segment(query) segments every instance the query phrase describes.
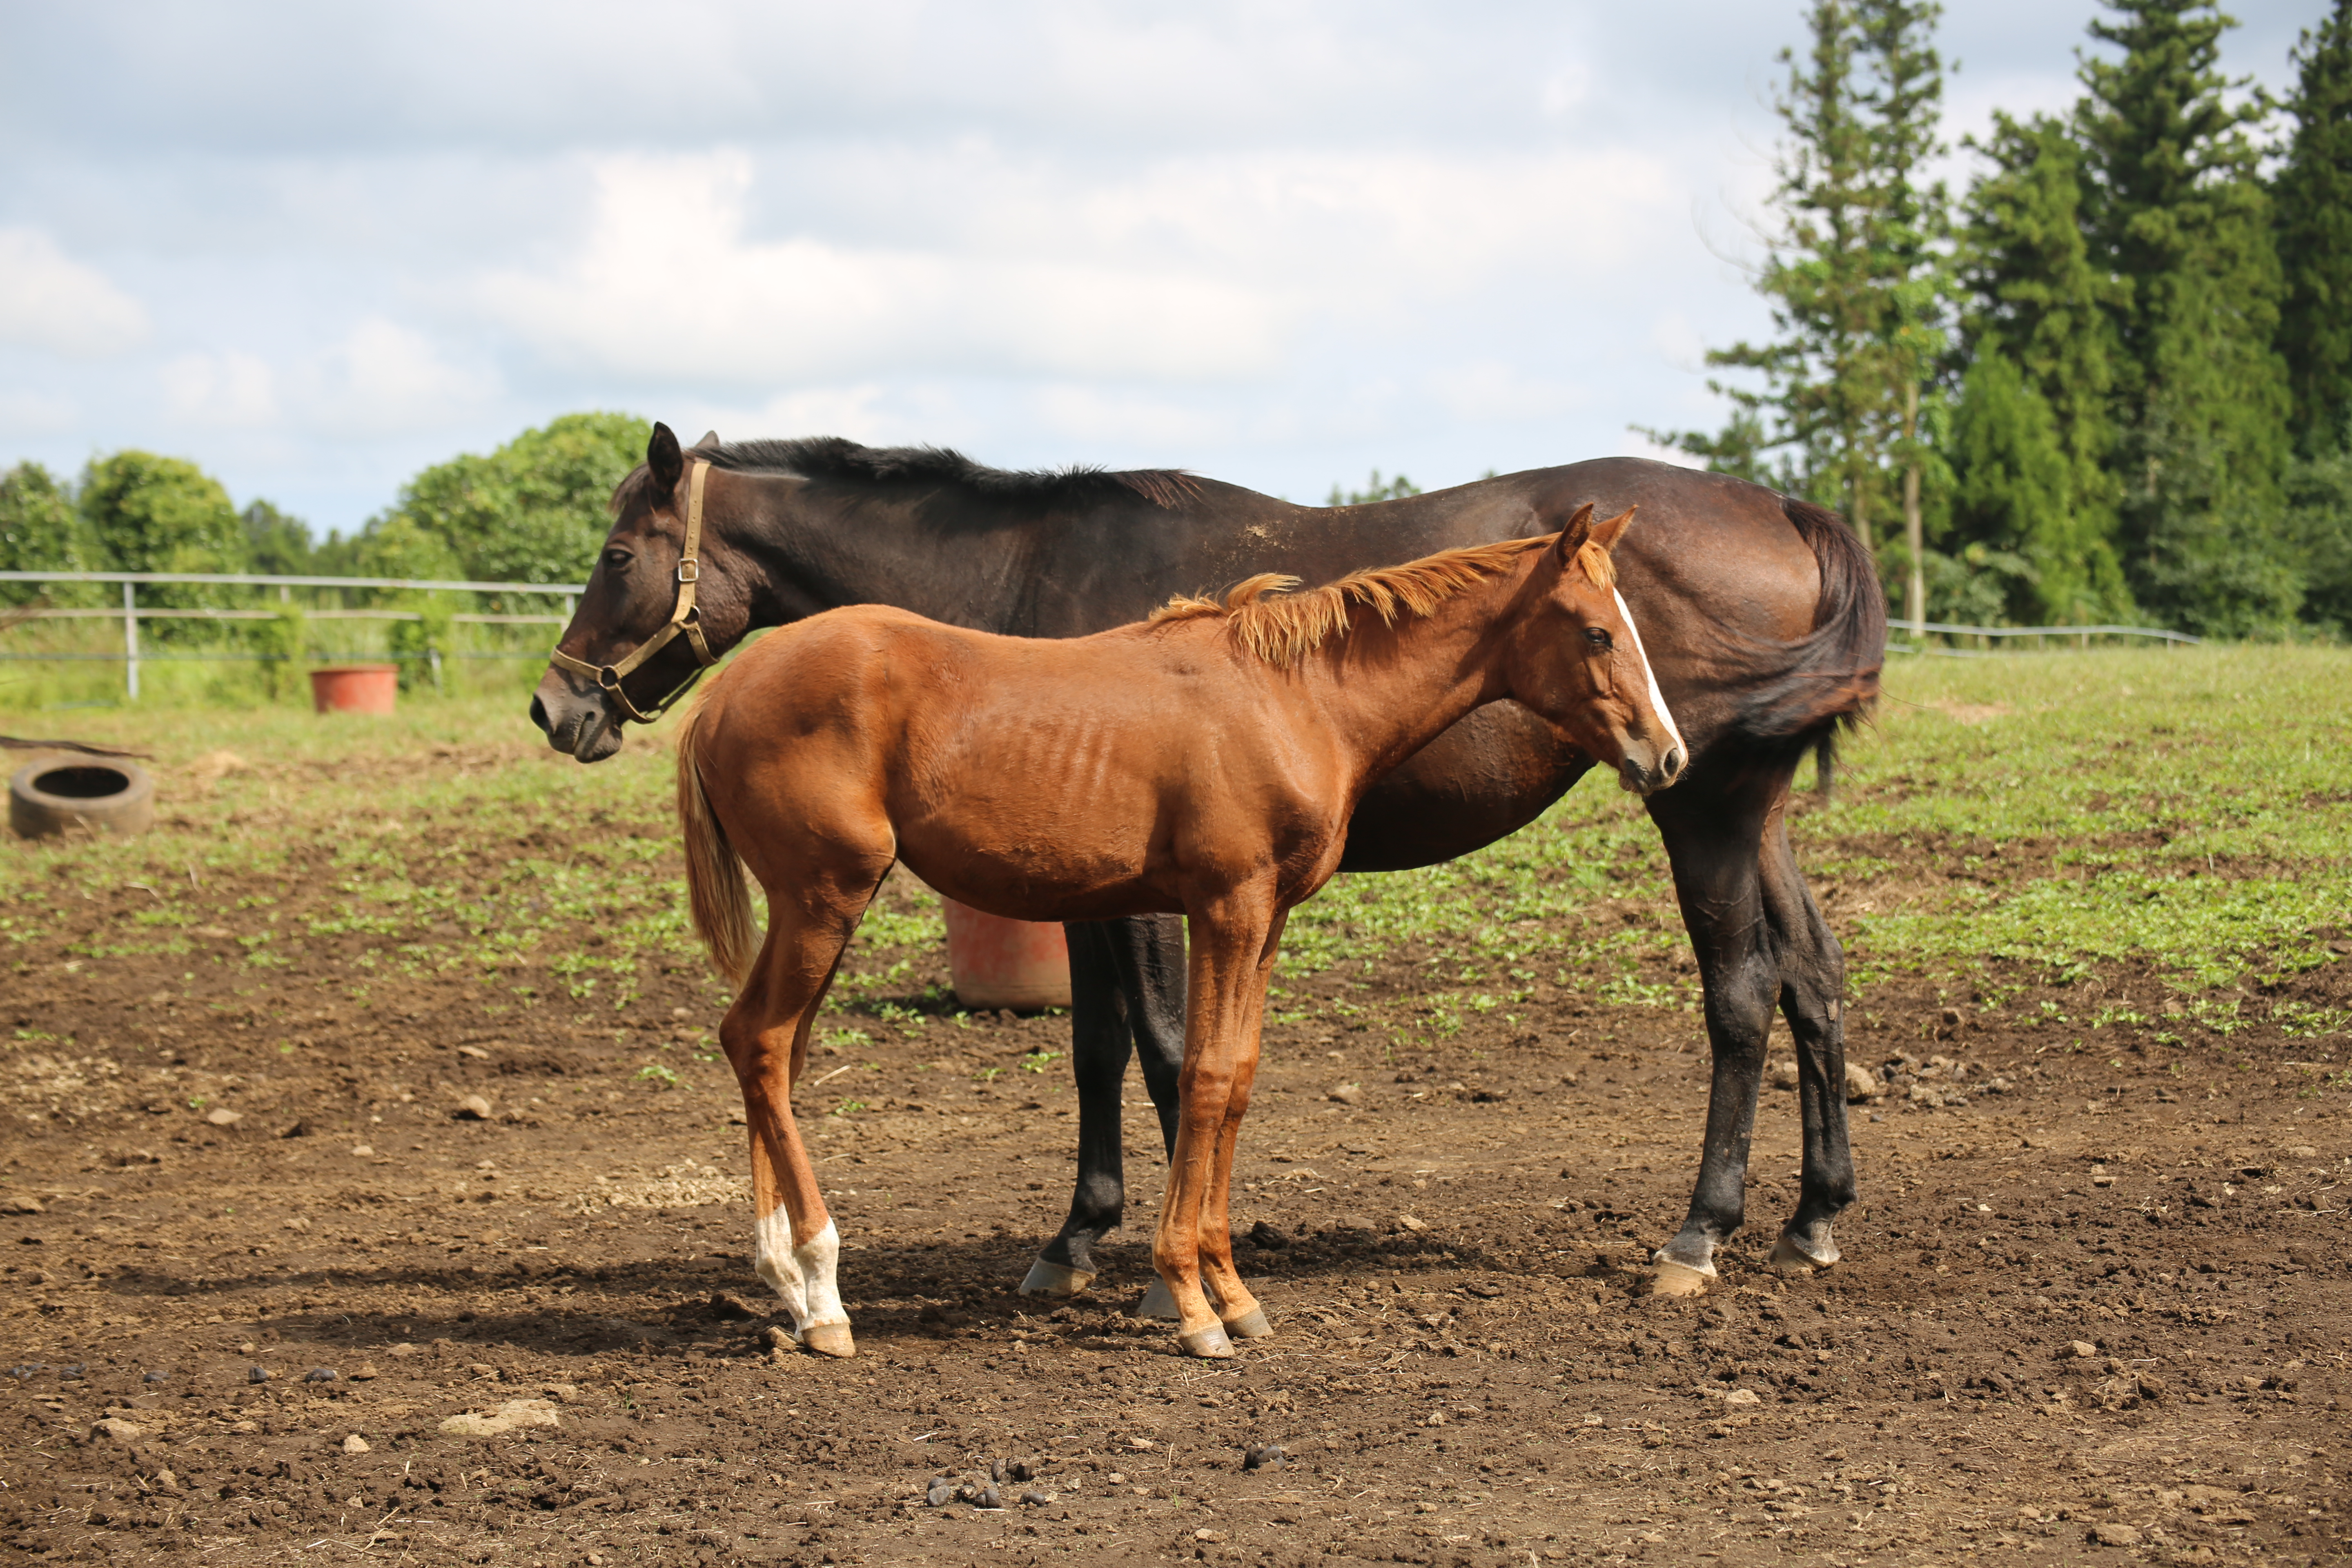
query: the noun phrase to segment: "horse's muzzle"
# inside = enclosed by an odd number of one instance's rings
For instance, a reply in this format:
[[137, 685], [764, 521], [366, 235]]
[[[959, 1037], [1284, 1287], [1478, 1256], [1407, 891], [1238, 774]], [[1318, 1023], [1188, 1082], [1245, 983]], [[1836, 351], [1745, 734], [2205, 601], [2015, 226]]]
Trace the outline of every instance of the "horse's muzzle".
[[1621, 783], [1628, 792], [1645, 796], [1670, 786], [1680, 778], [1687, 764], [1687, 758], [1679, 747], [1669, 747], [1662, 756], [1647, 746], [1627, 746], [1619, 768]]
[[552, 673], [534, 695], [529, 711], [532, 721], [547, 734], [551, 749], [571, 755], [583, 763], [599, 762], [617, 752], [622, 744], [621, 726], [614, 718], [599, 695], [583, 698], [568, 689]]

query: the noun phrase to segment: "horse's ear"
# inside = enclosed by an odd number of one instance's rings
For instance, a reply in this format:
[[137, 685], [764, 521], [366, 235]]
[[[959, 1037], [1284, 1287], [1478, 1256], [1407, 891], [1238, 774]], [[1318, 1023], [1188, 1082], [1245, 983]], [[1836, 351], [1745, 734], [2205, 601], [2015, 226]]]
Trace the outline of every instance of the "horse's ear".
[[683, 471], [684, 460], [675, 434], [667, 425], [656, 422], [648, 443], [646, 460], [649, 469], [656, 495], [665, 502], [672, 494]]
[[1626, 510], [1594, 526], [1591, 533], [1591, 542], [1605, 552], [1612, 551], [1633, 521], [1636, 509], [1629, 507]]
[[710, 430], [698, 439], [692, 449], [697, 451], [716, 450], [722, 445], [719, 436], [715, 430]]
[[1557, 552], [1563, 569], [1574, 561], [1577, 553], [1591, 537], [1593, 503], [1588, 501], [1578, 509], [1559, 534]]

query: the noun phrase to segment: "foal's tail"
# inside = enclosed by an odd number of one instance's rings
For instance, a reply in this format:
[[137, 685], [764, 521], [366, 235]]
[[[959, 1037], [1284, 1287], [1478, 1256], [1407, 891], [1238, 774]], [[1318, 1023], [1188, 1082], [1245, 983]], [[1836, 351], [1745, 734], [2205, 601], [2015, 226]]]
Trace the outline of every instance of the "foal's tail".
[[713, 813], [702, 781], [699, 760], [699, 729], [718, 684], [708, 687], [685, 721], [677, 742], [677, 795], [692, 921], [720, 975], [738, 986], [751, 967], [762, 937], [755, 921], [744, 866]]
[[1833, 511], [1795, 498], [1781, 496], [1782, 512], [1815, 554], [1821, 578], [1812, 632], [1782, 648], [1772, 668], [1756, 672], [1740, 695], [1738, 727], [1753, 740], [1815, 752], [1821, 793], [1830, 792], [1837, 734], [1866, 715], [1878, 698], [1887, 636], [1887, 605], [1870, 552], [1851, 527]]

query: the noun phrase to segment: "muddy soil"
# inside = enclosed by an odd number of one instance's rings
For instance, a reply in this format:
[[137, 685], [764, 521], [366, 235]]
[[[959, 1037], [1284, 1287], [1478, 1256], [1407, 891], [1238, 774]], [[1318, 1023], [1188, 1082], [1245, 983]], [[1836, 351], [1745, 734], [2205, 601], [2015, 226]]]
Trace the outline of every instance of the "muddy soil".
[[[1893, 1069], [1889, 1093], [1853, 1111], [1864, 1198], [1838, 1225], [1845, 1262], [1822, 1278], [1784, 1283], [1761, 1268], [1796, 1176], [1794, 1094], [1766, 1091], [1747, 1231], [1702, 1300], [1648, 1300], [1639, 1262], [1676, 1227], [1698, 1149], [1706, 1065], [1696, 1017], [1540, 987], [1516, 1023], [1477, 1013], [1443, 1047], [1397, 1052], [1371, 1031], [1276, 1026], [1236, 1173], [1242, 1257], [1280, 1331], [1223, 1365], [1180, 1359], [1165, 1327], [1125, 1315], [1147, 1282], [1156, 1124], [1131, 1089], [1129, 1220], [1085, 1299], [1039, 1303], [1011, 1290], [1066, 1202], [1074, 1123], [1063, 1017], [951, 1019], [919, 996], [944, 977], [937, 953], [905, 953], [907, 1005], [822, 1055], [800, 1100], [845, 1239], [842, 1273], [860, 1353], [836, 1363], [780, 1348], [749, 1255], [741, 1130], [702, 974], [680, 965], [620, 1011], [559, 1001], [491, 1019], [467, 978], [350, 996], [350, 954], [315, 949], [268, 974], [204, 961], [204, 942], [236, 952], [236, 885], [194, 956], [78, 957], [152, 896], [131, 888], [13, 954], [1, 1156], [0, 1542], [29, 1560], [257, 1563], [289, 1555], [510, 1564], [1138, 1562], [1908, 1561], [2005, 1548], [2045, 1561], [2330, 1561], [2348, 1552], [2347, 1215], [2352, 1165], [2342, 1047], [2230, 1020], [2226, 1037], [2171, 1023], [2083, 1029], [2094, 1006], [2158, 1008], [2158, 978], [2123, 969], [2008, 997], [1995, 1026], [1921, 983], [1884, 984], [1855, 1002], [1854, 1058]], [[1408, 997], [1424, 973], [1404, 963], [1343, 981], [1359, 1000]], [[2288, 984], [2315, 1007], [2352, 1002], [2341, 963]], [[665, 1042], [674, 1087], [642, 1065]]]

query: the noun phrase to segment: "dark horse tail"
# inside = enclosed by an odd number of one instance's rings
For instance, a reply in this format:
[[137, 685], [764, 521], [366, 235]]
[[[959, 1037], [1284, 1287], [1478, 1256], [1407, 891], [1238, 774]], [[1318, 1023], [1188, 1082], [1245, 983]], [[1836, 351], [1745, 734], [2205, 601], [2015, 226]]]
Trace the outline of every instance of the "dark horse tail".
[[1777, 648], [1775, 658], [1751, 679], [1738, 699], [1733, 727], [1744, 738], [1769, 747], [1814, 750], [1822, 793], [1831, 788], [1836, 735], [1865, 715], [1878, 697], [1886, 644], [1887, 607], [1875, 566], [1865, 546], [1841, 516], [1813, 503], [1783, 495], [1782, 511], [1816, 556], [1821, 582], [1811, 633]]

